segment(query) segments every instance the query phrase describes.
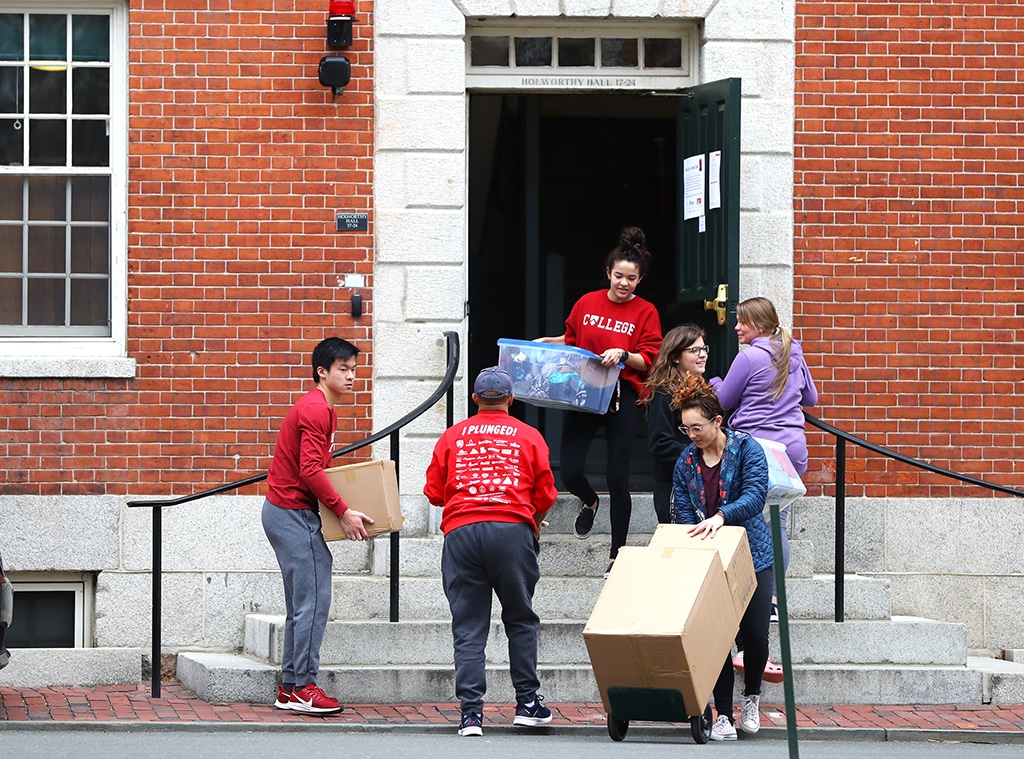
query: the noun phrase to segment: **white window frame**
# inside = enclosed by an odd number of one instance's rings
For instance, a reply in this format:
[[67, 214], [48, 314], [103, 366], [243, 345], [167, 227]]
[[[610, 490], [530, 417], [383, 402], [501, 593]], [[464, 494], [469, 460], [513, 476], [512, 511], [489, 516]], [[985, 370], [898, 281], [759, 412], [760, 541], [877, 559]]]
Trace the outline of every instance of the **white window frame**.
[[[110, 59], [110, 175], [111, 180], [110, 273], [110, 299], [111, 334], [107, 337], [72, 338], [0, 337], [0, 378], [31, 377], [95, 377], [130, 378], [135, 376], [135, 360], [127, 356], [128, 280], [128, 237], [127, 233], [128, 201], [128, 9], [126, 0], [57, 0], [42, 6], [31, 0], [0, 0], [0, 12], [21, 14], [101, 12], [109, 14], [111, 34]], [[25, 174], [25, 167], [0, 167], [0, 172]]]
[[[581, 91], [618, 91], [674, 90], [699, 84], [699, 22], [690, 19], [631, 21], [619, 19], [583, 19], [539, 21], [535, 19], [515, 23], [506, 18], [467, 20], [465, 43], [466, 88], [470, 90]], [[471, 40], [473, 36], [545, 37], [564, 38], [606, 38], [617, 37], [656, 38], [677, 37], [682, 41], [682, 66], [677, 69], [645, 69], [641, 67], [559, 67], [556, 62], [547, 67], [496, 67], [471, 65]]]
[[18, 595], [34, 591], [44, 591], [73, 592], [75, 601], [74, 633], [74, 648], [89, 648], [93, 647], [92, 623], [94, 612], [94, 576], [88, 573], [30, 572], [14, 572], [8, 571], [4, 573], [12, 584], [14, 591], [14, 625], [18, 624]]

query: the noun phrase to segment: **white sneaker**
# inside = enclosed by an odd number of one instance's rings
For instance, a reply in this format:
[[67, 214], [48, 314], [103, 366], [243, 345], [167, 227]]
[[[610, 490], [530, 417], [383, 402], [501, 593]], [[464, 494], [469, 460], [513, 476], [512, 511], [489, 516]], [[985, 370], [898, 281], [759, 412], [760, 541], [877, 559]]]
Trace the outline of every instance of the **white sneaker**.
[[738, 725], [739, 729], [748, 734], [756, 734], [760, 728], [759, 699], [759, 695], [741, 696], [742, 706], [741, 716]]
[[712, 726], [710, 737], [711, 741], [733, 741], [737, 740], [737, 733], [735, 728], [726, 715], [720, 715], [716, 721]]

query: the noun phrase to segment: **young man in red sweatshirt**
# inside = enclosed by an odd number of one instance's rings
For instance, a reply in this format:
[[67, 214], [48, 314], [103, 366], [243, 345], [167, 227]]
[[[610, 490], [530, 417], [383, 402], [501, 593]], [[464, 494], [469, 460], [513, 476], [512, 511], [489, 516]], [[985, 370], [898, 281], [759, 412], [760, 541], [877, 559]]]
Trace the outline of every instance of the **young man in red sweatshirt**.
[[482, 369], [474, 384], [473, 398], [479, 413], [449, 428], [437, 442], [426, 475], [424, 493], [431, 504], [443, 507], [441, 529], [445, 536], [442, 558], [442, 581], [452, 615], [456, 687], [462, 713], [459, 736], [482, 736], [482, 707], [486, 690], [485, 649], [490, 625], [492, 591], [498, 597], [509, 645], [509, 665], [517, 701], [514, 725], [537, 726], [551, 722], [551, 713], [538, 694], [537, 639], [539, 620], [531, 605], [539, 575], [539, 533], [542, 521], [557, 496], [548, 447], [537, 430], [508, 414], [513, 398], [511, 376], [497, 367]]
[[286, 618], [282, 664], [282, 682], [274, 704], [277, 708], [312, 714], [332, 714], [344, 709], [337, 699], [327, 696], [317, 685], [321, 645], [328, 619], [332, 587], [332, 555], [322, 535], [318, 501], [337, 514], [349, 540], [368, 540], [366, 525], [374, 523], [370, 517], [345, 505], [323, 471], [331, 465], [334, 436], [337, 425], [336, 405], [353, 387], [358, 349], [347, 341], [333, 336], [320, 342], [312, 353], [312, 378], [317, 385], [298, 400], [286, 416], [278, 436], [268, 476], [268, 490], [262, 513], [262, 525], [277, 557], [284, 582]]

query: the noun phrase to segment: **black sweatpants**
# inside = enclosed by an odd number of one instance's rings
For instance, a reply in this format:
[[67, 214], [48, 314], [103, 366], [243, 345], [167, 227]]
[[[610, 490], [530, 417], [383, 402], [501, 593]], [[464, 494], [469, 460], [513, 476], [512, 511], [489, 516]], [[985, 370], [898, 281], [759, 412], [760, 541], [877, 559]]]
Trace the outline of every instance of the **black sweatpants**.
[[[740, 622], [739, 634], [744, 644], [744, 696], [760, 695], [765, 666], [767, 662], [771, 599], [773, 588], [773, 567], [769, 566], [756, 574], [757, 584], [754, 594]], [[713, 691], [716, 711], [733, 718], [734, 671], [731, 653], [727, 657]]]
[[615, 559], [620, 547], [626, 543], [631, 517], [631, 496], [629, 479], [632, 449], [640, 412], [636, 404], [636, 392], [627, 382], [620, 382], [619, 411], [612, 410], [602, 415], [570, 411], [566, 415], [561, 444], [561, 476], [565, 487], [587, 505], [593, 504], [599, 497], [584, 473], [587, 454], [597, 432], [604, 427], [607, 443], [606, 478], [609, 492], [611, 533], [610, 558]]

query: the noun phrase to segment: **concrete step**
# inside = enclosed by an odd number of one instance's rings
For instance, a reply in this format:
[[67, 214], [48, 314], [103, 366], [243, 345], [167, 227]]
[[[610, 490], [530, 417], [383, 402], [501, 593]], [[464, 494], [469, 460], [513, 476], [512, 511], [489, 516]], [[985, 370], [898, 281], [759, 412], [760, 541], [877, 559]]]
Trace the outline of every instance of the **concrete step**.
[[[405, 702], [450, 703], [455, 702], [454, 669], [450, 662], [445, 665], [322, 666], [317, 683], [328, 693], [351, 703], [401, 703]], [[180, 683], [204, 701], [266, 703], [273, 701], [279, 681], [279, 667], [238, 654], [195, 652], [179, 653], [177, 674]], [[592, 702], [600, 700], [590, 665], [538, 666], [542, 693], [547, 701], [554, 703]], [[515, 703], [514, 693], [506, 665], [489, 665], [487, 669], [489, 685], [487, 699], [489, 703]]]
[[[540, 565], [542, 576], [594, 577], [602, 575], [607, 566], [610, 540], [605, 536], [594, 536], [584, 541], [563, 533], [549, 533], [545, 530], [541, 540]], [[439, 577], [443, 539], [440, 535], [426, 538], [403, 538], [399, 549], [401, 577]], [[791, 541], [791, 558], [786, 577], [813, 577], [813, 545], [808, 541]], [[390, 566], [390, 541], [382, 541], [375, 548], [380, 568], [379, 574], [388, 575]], [[627, 545], [647, 546], [651, 535], [634, 533], [628, 537]]]
[[142, 678], [143, 648], [33, 648], [29, 649], [11, 649], [11, 661], [3, 671], [0, 683], [3, 687], [18, 688], [61, 687], [89, 687], [105, 685], [137, 685]]
[[[542, 574], [535, 596], [534, 607], [541, 619], [587, 619], [603, 586], [603, 573], [607, 565], [603, 562], [589, 576]], [[336, 575], [333, 582], [334, 598], [330, 619], [345, 620], [388, 620], [390, 613], [390, 578], [377, 575]], [[448, 620], [450, 616], [440, 577], [434, 576], [401, 576], [399, 584], [399, 620]], [[817, 575], [809, 578], [789, 578], [786, 586], [790, 619], [834, 619], [834, 575]], [[891, 609], [888, 580], [849, 575], [845, 579], [845, 619], [888, 619]], [[494, 598], [491, 616], [500, 617], [500, 606]]]
[[[419, 621], [393, 623], [383, 621], [365, 622], [335, 621], [328, 624], [321, 650], [321, 663], [335, 665], [451, 665], [453, 654], [450, 621]], [[542, 664], [590, 664], [582, 633], [584, 622], [570, 620], [555, 620], [542, 622], [538, 636], [538, 661]], [[245, 648], [243, 654], [279, 665], [283, 648], [284, 616], [248, 615], [246, 621]], [[508, 662], [508, 640], [501, 622], [495, 621], [491, 626], [486, 652], [488, 663], [500, 665]]]
[[[790, 619], [835, 619], [835, 576], [822, 574], [809, 577], [788, 577], [786, 584], [787, 605]], [[887, 620], [891, 614], [891, 597], [889, 580], [847, 574], [844, 578], [844, 620]]]
[[[820, 704], [1018, 704], [1024, 693], [1024, 665], [999, 660], [971, 659], [967, 666], [794, 665], [794, 690], [800, 706]], [[454, 702], [454, 674], [452, 664], [442, 665], [327, 666], [322, 668], [318, 682], [327, 692], [351, 703]], [[194, 653], [186, 652], [178, 656], [178, 678], [183, 685], [205, 701], [267, 703], [273, 700], [279, 678], [278, 667], [237, 654]], [[550, 703], [598, 702], [599, 694], [589, 665], [540, 666], [541, 691]], [[492, 665], [488, 667], [488, 703], [510, 703], [515, 700], [505, 666]], [[763, 683], [762, 702], [784, 704], [783, 684]]]
[[[814, 620], [794, 620], [789, 625], [791, 656], [794, 664], [846, 665], [851, 664], [962, 666], [967, 663], [966, 628], [963, 624], [942, 622], [914, 617], [894, 617], [890, 620], [852, 620], [842, 623]], [[781, 661], [778, 624], [770, 626], [769, 655], [775, 663]]]

